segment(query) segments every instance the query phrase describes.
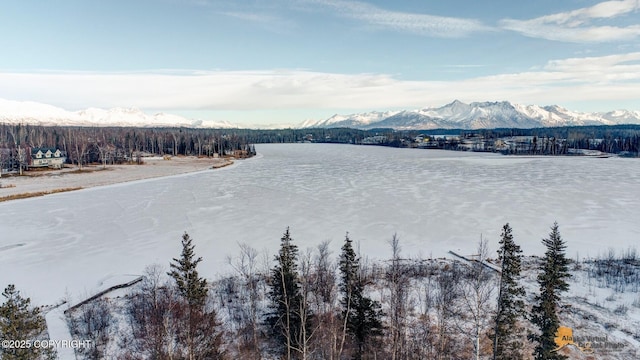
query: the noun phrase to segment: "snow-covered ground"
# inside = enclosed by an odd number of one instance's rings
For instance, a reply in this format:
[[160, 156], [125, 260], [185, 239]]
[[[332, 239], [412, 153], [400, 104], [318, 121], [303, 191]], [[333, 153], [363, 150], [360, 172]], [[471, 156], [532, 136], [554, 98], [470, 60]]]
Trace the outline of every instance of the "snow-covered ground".
[[404, 256], [444, 256], [450, 249], [462, 254], [472, 254], [481, 235], [487, 238], [495, 251], [502, 224], [511, 222], [516, 240], [527, 254], [543, 254], [540, 238], [547, 236], [553, 221], [558, 221], [570, 257], [596, 255], [610, 248], [624, 249], [635, 244], [640, 233], [640, 207], [636, 204], [640, 195], [640, 164], [637, 160], [616, 158], [601, 159], [569, 157], [510, 157], [488, 154], [323, 144], [256, 145], [259, 156], [225, 168], [105, 186], [29, 199], [0, 203], [0, 287], [12, 283], [36, 304], [53, 304], [68, 296], [72, 303], [105, 288], [110, 279], [141, 274], [145, 266], [154, 263], [167, 264], [180, 253], [180, 237], [185, 230], [195, 239], [197, 254], [203, 257], [200, 274], [213, 278], [229, 269], [226, 257], [238, 255], [238, 243], [246, 243], [258, 249], [276, 253], [284, 229], [290, 225], [293, 238], [302, 250], [329, 239], [336, 254], [347, 231], [360, 245], [361, 252], [373, 258], [386, 258], [390, 252], [388, 242], [393, 234], [398, 233]]
[[142, 165], [108, 165], [104, 167], [100, 165], [83, 166], [83, 171], [79, 173], [77, 166], [68, 165], [64, 169], [56, 170], [31, 171], [26, 174], [30, 176], [3, 176], [0, 180], [0, 198], [27, 193], [49, 192], [62, 189], [77, 188], [87, 188], [131, 181], [161, 177], [197, 171], [226, 166], [232, 163], [231, 160], [220, 158], [205, 158], [177, 156], [178, 157], [168, 157], [165, 161], [164, 157], [144, 157]]

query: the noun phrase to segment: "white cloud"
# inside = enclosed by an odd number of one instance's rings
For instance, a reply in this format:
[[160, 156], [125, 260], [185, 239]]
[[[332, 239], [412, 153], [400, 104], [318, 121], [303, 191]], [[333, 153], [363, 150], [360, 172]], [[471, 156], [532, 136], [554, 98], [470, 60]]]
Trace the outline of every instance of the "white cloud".
[[621, 1], [608, 1], [597, 4], [591, 7], [578, 9], [573, 11], [544, 16], [538, 19], [551, 23], [564, 24], [574, 27], [586, 22], [591, 19], [606, 18], [611, 18], [630, 13], [640, 8], [640, 1], [636, 0], [623, 0]]
[[640, 36], [640, 25], [632, 25], [624, 27], [612, 25], [595, 26], [591, 24], [592, 20], [601, 19], [611, 19], [640, 10], [640, 0], [624, 0], [622, 1], [608, 1], [599, 3], [591, 7], [578, 9], [573, 11], [558, 13], [527, 20], [504, 19], [500, 23], [503, 29], [519, 32], [526, 36], [564, 42], [601, 42], [630, 40]]
[[370, 26], [402, 32], [412, 33], [421, 35], [448, 38], [463, 37], [475, 32], [493, 31], [492, 28], [475, 19], [457, 18], [387, 10], [365, 2], [344, 0], [291, 0], [256, 2], [249, 4], [245, 4], [241, 2], [232, 2], [208, 0], [192, 0], [194, 4], [206, 7], [210, 9], [218, 9], [215, 13], [272, 27], [283, 25], [288, 29], [295, 27], [294, 20], [280, 14], [284, 10], [293, 10], [305, 12], [316, 12], [320, 9], [331, 9], [333, 14], [363, 22]]
[[545, 67], [546, 70], [559, 71], [570, 73], [583, 73], [588, 72], [595, 76], [599, 75], [603, 76], [621, 74], [634, 75], [640, 78], [640, 52], [619, 54], [597, 57], [572, 58], [566, 59], [549, 61]]
[[297, 27], [294, 21], [272, 13], [251, 11], [220, 11], [218, 14], [225, 16], [259, 25], [269, 31], [277, 33], [286, 33]]
[[261, 111], [273, 113], [290, 111], [316, 113], [323, 109], [327, 112], [338, 112], [343, 109], [381, 110], [395, 108], [416, 108], [428, 105], [441, 105], [454, 99], [465, 101], [488, 101], [509, 100], [527, 104], [562, 104], [587, 101], [610, 102], [634, 101], [640, 104], [640, 52], [599, 57], [572, 58], [550, 61], [539, 69], [520, 73], [500, 74], [454, 81], [405, 81], [383, 74], [347, 74], [323, 73], [297, 70], [192, 72], [96, 73], [67, 72], [57, 73], [0, 73], [0, 97], [12, 100], [28, 100], [46, 103], [73, 110], [89, 107], [135, 107], [173, 112], [186, 111], [219, 111], [246, 112], [257, 122]]
[[331, 0], [311, 0], [310, 2], [324, 6], [335, 10], [337, 15], [359, 20], [371, 25], [383, 28], [429, 36], [440, 37], [462, 37], [475, 32], [487, 31], [492, 30], [477, 20], [471, 19], [436, 16], [427, 14], [422, 14], [402, 12], [386, 10], [367, 3], [355, 1]]
[[227, 12], [221, 12], [220, 14], [227, 16], [249, 21], [263, 23], [268, 23], [278, 21], [279, 23], [280, 19], [271, 15], [266, 14], [254, 13], [244, 12], [231, 11]]

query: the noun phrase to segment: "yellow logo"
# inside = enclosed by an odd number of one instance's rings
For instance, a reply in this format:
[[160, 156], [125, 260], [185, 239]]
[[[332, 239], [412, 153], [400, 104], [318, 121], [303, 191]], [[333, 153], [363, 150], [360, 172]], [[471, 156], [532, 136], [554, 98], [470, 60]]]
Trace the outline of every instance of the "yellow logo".
[[554, 340], [557, 348], [551, 351], [555, 352], [569, 345], [573, 345], [583, 353], [594, 353], [590, 342], [586, 342], [584, 347], [579, 346], [579, 344], [574, 341], [572, 328], [561, 326], [557, 329]]
[[572, 329], [568, 327], [561, 326], [557, 329], [554, 340], [557, 347], [554, 351], [557, 351], [564, 347], [568, 345], [576, 345], [573, 341], [573, 334]]

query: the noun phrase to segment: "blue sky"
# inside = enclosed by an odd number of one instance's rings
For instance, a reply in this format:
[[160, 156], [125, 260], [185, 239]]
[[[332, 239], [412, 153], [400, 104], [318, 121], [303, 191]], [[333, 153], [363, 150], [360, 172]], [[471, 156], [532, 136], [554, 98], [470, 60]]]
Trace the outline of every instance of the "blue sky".
[[71, 0], [41, 1], [5, 1], [0, 9], [0, 99], [42, 102], [71, 110], [93, 107], [137, 107], [151, 113], [160, 111], [207, 120], [225, 120], [242, 124], [297, 123], [307, 119], [324, 119], [336, 113], [390, 110], [440, 106], [457, 99], [467, 102], [506, 100], [525, 104], [560, 105], [576, 111], [605, 111], [622, 108], [640, 111], [640, 0], [608, 1], [568, 0], [518, 2], [501, 0], [486, 2], [462, 0], [382, 1], [311, 0], [227, 1], [205, 0]]

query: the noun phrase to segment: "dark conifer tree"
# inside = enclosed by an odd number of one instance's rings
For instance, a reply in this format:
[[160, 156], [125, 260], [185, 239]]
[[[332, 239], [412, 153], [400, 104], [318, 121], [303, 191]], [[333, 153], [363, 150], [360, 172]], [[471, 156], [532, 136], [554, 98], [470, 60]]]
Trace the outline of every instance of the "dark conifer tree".
[[282, 352], [287, 360], [293, 359], [300, 348], [299, 339], [301, 334], [302, 320], [300, 314], [303, 299], [300, 290], [298, 267], [297, 263], [298, 255], [298, 249], [290, 235], [288, 226], [281, 240], [281, 244], [279, 253], [275, 258], [277, 263], [271, 271], [270, 295], [272, 312], [268, 316], [267, 321], [273, 333], [272, 335], [278, 340], [278, 344], [282, 346]]
[[179, 259], [173, 258], [173, 263], [170, 264], [171, 270], [168, 274], [175, 280], [177, 288], [180, 294], [187, 302], [190, 306], [197, 307], [201, 307], [204, 305], [208, 291], [206, 279], [200, 278], [196, 268], [198, 264], [202, 261], [201, 257], [195, 258], [194, 246], [189, 235], [185, 232], [182, 237], [182, 253]]
[[177, 340], [178, 344], [184, 348], [185, 356], [188, 360], [199, 359], [224, 359], [224, 354], [220, 349], [222, 341], [221, 335], [217, 330], [219, 326], [215, 310], [207, 309], [206, 302], [208, 291], [206, 279], [200, 277], [196, 268], [202, 260], [201, 256], [196, 258], [192, 241], [189, 235], [185, 232], [182, 237], [182, 253], [179, 259], [174, 258], [170, 266], [172, 270], [168, 273], [175, 281], [178, 292], [184, 302], [182, 306], [175, 309], [177, 319], [182, 323]]
[[498, 254], [498, 258], [501, 268], [498, 302], [494, 333], [494, 354], [493, 359], [506, 360], [515, 360], [523, 358], [522, 349], [522, 338], [523, 328], [517, 324], [524, 316], [524, 302], [525, 290], [519, 283], [520, 275], [522, 268], [522, 249], [514, 242], [511, 226], [507, 223], [503, 226]]
[[381, 315], [382, 317], [381, 307], [379, 303], [364, 295], [364, 282], [360, 274], [359, 260], [356, 255], [352, 245], [352, 240], [346, 235], [340, 258], [339, 265], [341, 275], [340, 290], [342, 294], [341, 302], [343, 319], [346, 323], [346, 331], [354, 339], [355, 349], [353, 355], [353, 359], [359, 360], [364, 357], [367, 344], [371, 338], [381, 335], [382, 328]]
[[533, 354], [536, 360], [560, 360], [568, 358], [554, 351], [556, 347], [554, 340], [559, 324], [558, 312], [560, 304], [561, 294], [569, 289], [568, 280], [571, 276], [568, 269], [569, 261], [566, 257], [565, 252], [566, 246], [559, 233], [558, 224], [554, 222], [548, 239], [543, 239], [543, 243], [547, 249], [541, 265], [537, 280], [541, 292], [535, 297], [535, 304], [532, 309], [531, 320], [540, 330], [540, 334], [534, 334], [530, 337], [538, 343]]
[[[0, 339], [5, 340], [20, 340], [29, 341], [42, 340], [46, 338], [46, 322], [38, 307], [32, 307], [30, 298], [23, 298], [16, 289], [14, 285], [9, 284], [2, 294], [6, 301], [0, 307]], [[56, 355], [52, 348], [43, 349], [32, 346], [27, 348], [20, 346], [11, 347], [3, 345], [0, 349], [0, 359], [28, 359], [55, 359]]]
[[352, 245], [352, 242], [347, 233], [340, 257], [339, 263], [339, 267], [341, 275], [341, 281], [339, 287], [342, 294], [341, 304], [344, 309], [353, 309], [352, 301], [355, 288], [358, 281], [359, 263]]

